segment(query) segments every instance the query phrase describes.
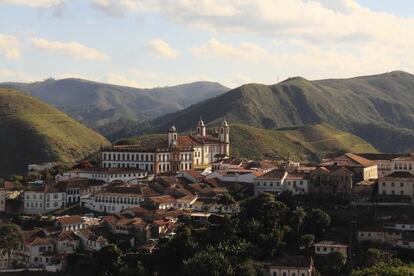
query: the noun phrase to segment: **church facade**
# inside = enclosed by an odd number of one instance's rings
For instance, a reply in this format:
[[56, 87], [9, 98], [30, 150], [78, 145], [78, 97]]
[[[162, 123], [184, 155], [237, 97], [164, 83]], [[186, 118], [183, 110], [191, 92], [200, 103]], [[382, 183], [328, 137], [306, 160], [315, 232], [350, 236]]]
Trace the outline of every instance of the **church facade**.
[[198, 167], [206, 166], [218, 160], [228, 157], [230, 153], [230, 130], [227, 122], [224, 118], [219, 128], [210, 134], [207, 134], [206, 124], [200, 119], [197, 125], [195, 134], [187, 135], [179, 135], [176, 128], [172, 126], [168, 129], [167, 140], [163, 145], [155, 145], [151, 147], [143, 147], [139, 145], [117, 145], [101, 149], [101, 166], [105, 168], [135, 168], [156, 173], [174, 173], [185, 170], [191, 170]]

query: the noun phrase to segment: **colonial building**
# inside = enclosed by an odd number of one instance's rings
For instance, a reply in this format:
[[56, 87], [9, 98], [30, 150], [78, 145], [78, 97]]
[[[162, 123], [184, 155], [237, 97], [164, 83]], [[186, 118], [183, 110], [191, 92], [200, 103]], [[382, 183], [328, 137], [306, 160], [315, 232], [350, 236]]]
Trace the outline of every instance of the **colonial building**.
[[354, 181], [353, 172], [348, 169], [344, 167], [332, 167], [328, 168], [324, 167], [320, 167], [310, 173], [310, 183], [309, 192], [313, 194], [326, 195], [330, 195], [347, 196], [351, 195]]
[[263, 269], [263, 276], [308, 276], [317, 275], [314, 273], [313, 258], [306, 256], [288, 256], [288, 257], [281, 259], [276, 260], [270, 263], [265, 263]]
[[287, 191], [291, 192], [293, 195], [304, 194], [308, 193], [309, 183], [309, 174], [304, 173], [295, 171], [289, 171], [285, 169], [276, 169], [256, 178], [255, 183], [254, 189], [256, 194], [263, 192], [267, 192], [280, 193]]
[[377, 164], [373, 161], [367, 159], [355, 154], [351, 153], [346, 153], [346, 154], [324, 161], [318, 166], [329, 168], [345, 168], [353, 173], [353, 182], [356, 183], [365, 180], [378, 179], [378, 170]]
[[[366, 153], [362, 154], [357, 154], [360, 156], [364, 158], [372, 161], [376, 163], [377, 164], [378, 172], [378, 178], [384, 177], [394, 171], [404, 170], [404, 166], [402, 161], [401, 163], [401, 159], [405, 159], [405, 160], [411, 156], [410, 154], [394, 154], [374, 153]], [[406, 168], [407, 171], [410, 167], [409, 164]]]
[[94, 180], [104, 181], [105, 183], [109, 183], [115, 180], [130, 181], [136, 179], [144, 179], [148, 177], [148, 172], [135, 167], [129, 167], [125, 168], [124, 167], [120, 168], [94, 168], [78, 169], [69, 171], [62, 174], [57, 180], [65, 180], [75, 178], [84, 178]]
[[108, 187], [104, 190], [99, 191], [87, 197], [81, 199], [81, 206], [89, 209], [95, 211], [107, 213], [119, 213], [124, 210], [132, 207], [136, 207], [140, 206], [143, 201], [150, 196], [154, 196], [159, 195], [155, 191], [146, 185], [116, 185]]
[[341, 243], [333, 241], [321, 241], [319, 242], [314, 244], [315, 250], [315, 254], [320, 255], [327, 255], [333, 252], [337, 252], [342, 253], [346, 258], [348, 255], [348, 245]]
[[414, 175], [407, 171], [402, 171], [398, 172], [396, 171], [378, 180], [378, 195], [391, 195], [408, 196], [412, 201], [414, 192]]
[[66, 191], [60, 187], [49, 184], [45, 184], [47, 185], [32, 186], [31, 189], [24, 191], [24, 212], [28, 214], [35, 214], [48, 212], [59, 209], [65, 207], [66, 203]]
[[223, 121], [218, 132], [217, 131], [212, 134], [207, 134], [204, 122], [200, 119], [197, 126], [195, 135], [178, 135], [177, 130], [173, 125], [168, 131], [166, 142], [159, 145], [154, 145], [150, 147], [144, 147], [140, 145], [113, 146], [101, 150], [101, 164], [103, 168], [136, 168], [141, 170], [150, 171], [157, 173], [172, 172], [176, 172], [184, 170], [191, 170], [195, 167], [208, 165], [224, 157], [229, 156], [229, 149], [230, 145], [229, 134], [229, 126], [226, 120]]

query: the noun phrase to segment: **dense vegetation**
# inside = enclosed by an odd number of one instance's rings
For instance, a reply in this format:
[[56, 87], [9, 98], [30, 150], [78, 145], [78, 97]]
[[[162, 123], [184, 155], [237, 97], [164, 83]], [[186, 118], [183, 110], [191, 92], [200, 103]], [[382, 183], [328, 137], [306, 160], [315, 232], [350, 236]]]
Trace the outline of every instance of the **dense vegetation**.
[[[279, 129], [271, 129], [267, 130], [240, 124], [233, 124], [231, 127], [231, 151], [232, 155], [250, 159], [259, 159], [277, 157], [286, 158], [289, 154], [294, 160], [309, 161], [317, 161], [329, 155], [336, 154], [343, 152], [376, 152], [375, 148], [365, 141], [349, 133], [338, 130], [326, 124], [318, 124], [300, 127], [296, 127]], [[119, 141], [120, 144], [136, 144], [149, 145], [161, 143], [166, 143], [166, 134], [148, 134], [133, 138]]]
[[[263, 194], [247, 199], [241, 204], [241, 213], [233, 217], [218, 217], [218, 221], [208, 226], [190, 221], [181, 221], [181, 227], [173, 238], [159, 241], [158, 248], [151, 253], [140, 252], [130, 253], [121, 257], [121, 251], [112, 245], [104, 248], [92, 256], [78, 255], [71, 255], [68, 260], [69, 275], [97, 275], [155, 275], [197, 275], [201, 276], [218, 275], [258, 275], [263, 262], [287, 255], [303, 254], [308, 255], [312, 252], [311, 245], [315, 239], [321, 239], [330, 228], [331, 220], [329, 215], [320, 209], [305, 209], [301, 207], [291, 208], [270, 194]], [[332, 254], [325, 262], [321, 262], [321, 269], [325, 275], [337, 274], [344, 270], [345, 257]]]
[[48, 103], [89, 126], [95, 128], [99, 127], [103, 134], [111, 134], [104, 131], [112, 129], [105, 126], [107, 124], [114, 126], [119, 125], [118, 119], [124, 124], [136, 121], [141, 121], [147, 119], [151, 119], [169, 112], [173, 112], [184, 108], [199, 101], [216, 96], [229, 89], [217, 83], [211, 82], [197, 82], [174, 86], [149, 89], [141, 89], [88, 81], [80, 79], [65, 79], [59, 80], [49, 79], [44, 81], [31, 83], [6, 83], [0, 84], [0, 87], [5, 87], [12, 88], [23, 91]]
[[[131, 130], [138, 134], [147, 131], [156, 132], [165, 131], [173, 122], [180, 131], [189, 130], [195, 126], [199, 117], [212, 125], [218, 124], [224, 115], [232, 123], [241, 123], [268, 129], [311, 124], [323, 122], [342, 130], [350, 132], [368, 141], [380, 151], [389, 152], [398, 152], [412, 150], [414, 143], [414, 75], [398, 71], [385, 74], [346, 79], [311, 81], [298, 77], [288, 79], [275, 85], [247, 84], [232, 90], [220, 96], [203, 101], [178, 112], [166, 115], [151, 121], [150, 125], [152, 129], [146, 129], [147, 125], [137, 126]], [[117, 137], [122, 137], [124, 133], [119, 133]]]
[[73, 162], [82, 158], [94, 152], [99, 149], [101, 145], [105, 145], [109, 142], [103, 137], [59, 111], [49, 106], [30, 96], [14, 90], [0, 88], [0, 150], [2, 153], [0, 157], [0, 176], [4, 176], [27, 172], [27, 165], [31, 163], [51, 162], [52, 161]]

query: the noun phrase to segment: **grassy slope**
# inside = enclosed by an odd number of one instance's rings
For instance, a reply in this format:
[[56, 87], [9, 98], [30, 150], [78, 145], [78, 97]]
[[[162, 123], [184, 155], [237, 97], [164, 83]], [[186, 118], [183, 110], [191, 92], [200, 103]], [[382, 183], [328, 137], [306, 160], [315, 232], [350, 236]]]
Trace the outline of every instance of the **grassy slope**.
[[14, 173], [22, 173], [26, 172], [28, 163], [35, 163], [51, 161], [56, 161], [71, 162], [84, 157], [100, 148], [101, 144], [105, 145], [109, 142], [104, 138], [61, 112], [34, 98], [14, 90], [6, 89], [0, 89], [0, 133], [3, 133], [0, 137], [0, 174], [2, 176]]
[[[173, 122], [179, 130], [184, 131], [194, 128], [200, 115], [204, 121], [212, 125], [217, 124], [224, 115], [232, 123], [240, 123], [268, 129], [274, 128], [312, 124], [323, 122], [342, 130], [348, 131], [368, 141], [382, 151], [407, 151], [414, 147], [414, 75], [398, 71], [385, 74], [348, 79], [311, 81], [298, 77], [289, 79], [280, 83], [269, 86], [258, 84], [250, 84], [239, 87], [219, 96], [194, 105], [182, 111], [158, 118], [152, 122], [158, 132], [167, 128]], [[398, 143], [390, 141], [389, 137], [398, 138]]]
[[[375, 148], [363, 140], [351, 134], [337, 130], [326, 124], [320, 124], [308, 126], [289, 128], [268, 130], [241, 124], [231, 125], [231, 155], [247, 158], [256, 158], [285, 157], [289, 154], [296, 160], [307, 161], [315, 161], [330, 154], [340, 152], [376, 152]], [[148, 134], [120, 141], [121, 144], [136, 144], [149, 145], [163, 141], [166, 141], [166, 134]]]

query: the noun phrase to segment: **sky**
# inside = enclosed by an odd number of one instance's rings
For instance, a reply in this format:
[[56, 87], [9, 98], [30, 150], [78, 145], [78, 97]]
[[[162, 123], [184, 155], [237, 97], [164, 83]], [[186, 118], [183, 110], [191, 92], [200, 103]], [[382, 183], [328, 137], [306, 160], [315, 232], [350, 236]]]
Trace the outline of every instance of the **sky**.
[[0, 81], [20, 81], [27, 82], [40, 81], [51, 77], [56, 79], [72, 77], [143, 88], [164, 86], [203, 80], [216, 81], [232, 88], [250, 82], [272, 84], [294, 76], [301, 76], [308, 79], [341, 78], [381, 73], [398, 70], [414, 73], [414, 2], [409, 0], [182, 0], [0, 0]]

